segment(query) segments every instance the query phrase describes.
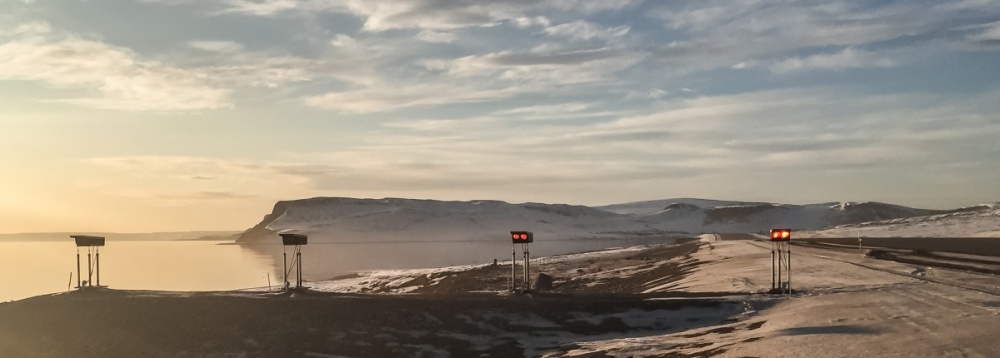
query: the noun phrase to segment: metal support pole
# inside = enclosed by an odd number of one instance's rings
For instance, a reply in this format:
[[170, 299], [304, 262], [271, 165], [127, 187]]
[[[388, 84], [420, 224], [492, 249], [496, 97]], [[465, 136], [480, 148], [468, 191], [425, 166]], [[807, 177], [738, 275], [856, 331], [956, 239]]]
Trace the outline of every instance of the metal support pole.
[[95, 254], [96, 258], [96, 270], [97, 282], [97, 286], [100, 287], [100, 264], [99, 253], [99, 249], [97, 249]]
[[790, 246], [788, 246], [787, 251], [787, 257], [788, 263], [787, 261], [788, 274], [787, 272], [788, 279], [787, 277], [788, 285], [788, 293], [790, 297], [792, 289], [791, 282], [791, 255]]
[[289, 282], [287, 276], [289, 271], [287, 267], [287, 253], [283, 248], [283, 269], [282, 273], [284, 284], [284, 289], [287, 290], [289, 286]]
[[93, 271], [92, 262], [92, 254], [91, 251], [93, 250], [88, 248], [88, 278], [87, 283], [88, 281], [88, 286], [93, 286], [92, 277], [93, 276], [92, 269]]
[[778, 246], [778, 289], [781, 289], [781, 266], [782, 266], [784, 261], [786, 261], [781, 257], [785, 255], [781, 253], [781, 246]]
[[296, 257], [297, 265], [297, 283], [296, 287], [297, 289], [301, 288], [302, 284], [302, 266], [301, 253], [297, 247]]
[[77, 248], [77, 279], [78, 283], [77, 288], [82, 288], [81, 278], [80, 257], [79, 248]]
[[524, 290], [526, 291], [530, 290], [530, 271], [529, 255], [528, 244], [522, 244], [523, 256], [523, 267], [524, 271], [523, 284]]
[[772, 260], [772, 291], [774, 291], [776, 287], [776, 255], [774, 247], [775, 243], [772, 243], [772, 248], [771, 252]]
[[527, 285], [528, 277], [526, 257], [526, 244], [522, 244], [522, 279], [521, 283], [522, 291], [525, 292], [529, 289], [529, 286]]
[[517, 292], [516, 271], [516, 244], [512, 243], [512, 260], [511, 267], [512, 271], [511, 282], [511, 292]]

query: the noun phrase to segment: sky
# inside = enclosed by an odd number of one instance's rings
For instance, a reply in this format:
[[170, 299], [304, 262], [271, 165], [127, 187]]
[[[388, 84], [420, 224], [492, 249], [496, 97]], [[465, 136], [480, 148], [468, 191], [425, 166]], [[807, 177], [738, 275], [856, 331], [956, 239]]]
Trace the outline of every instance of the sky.
[[445, 200], [485, 199], [593, 205], [682, 197], [803, 204], [842, 201], [879, 201], [925, 208], [952, 208], [1000, 200], [1000, 0], [856, 1], [827, 0], [672, 1], [638, 0], [137, 0], [99, 1], [0, 0], [0, 232], [243, 230], [257, 223], [276, 201], [321, 196], [427, 198]]

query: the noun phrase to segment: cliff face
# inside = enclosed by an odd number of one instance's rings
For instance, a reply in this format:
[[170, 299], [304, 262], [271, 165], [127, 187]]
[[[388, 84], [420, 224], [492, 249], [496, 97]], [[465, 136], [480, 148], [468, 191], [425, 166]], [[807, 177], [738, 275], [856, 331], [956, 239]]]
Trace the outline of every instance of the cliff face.
[[633, 226], [626, 216], [584, 206], [533, 203], [513, 204], [500, 201], [444, 201], [390, 198], [380, 199], [366, 199], [321, 197], [299, 200], [278, 202], [272, 211], [259, 223], [242, 234], [237, 243], [277, 242], [277, 232], [288, 231], [309, 235], [311, 240], [322, 242], [366, 241], [451, 241], [505, 238], [510, 230], [527, 230], [544, 233], [549, 237], [587, 237], [594, 233], [619, 230]]
[[289, 201], [279, 201], [274, 206], [271, 213], [264, 216], [261, 222], [240, 234], [236, 242], [239, 243], [266, 242], [277, 242], [280, 238], [277, 233], [267, 228], [267, 226], [286, 212], [289, 206]]
[[[260, 223], [239, 235], [238, 243], [279, 242], [278, 231], [287, 231], [309, 235], [312, 242], [332, 242], [383, 241], [387, 242], [493, 240], [503, 240], [509, 230], [528, 230], [548, 239], [606, 238], [633, 235], [675, 235], [728, 232], [761, 233], [777, 227], [799, 230], [815, 230], [830, 227], [940, 214], [944, 211], [926, 210], [875, 202], [798, 205], [694, 199], [674, 199], [622, 204], [598, 208], [572, 205], [532, 203], [512, 204], [500, 201], [445, 201], [392, 198], [370, 199], [331, 197], [318, 197], [307, 199], [277, 202], [272, 211]], [[955, 211], [982, 211], [979, 206]]]

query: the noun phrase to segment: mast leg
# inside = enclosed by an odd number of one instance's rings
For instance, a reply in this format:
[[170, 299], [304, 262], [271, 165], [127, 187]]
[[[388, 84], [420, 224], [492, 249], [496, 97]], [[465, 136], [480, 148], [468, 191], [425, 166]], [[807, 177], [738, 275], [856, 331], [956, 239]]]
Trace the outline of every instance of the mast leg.
[[81, 277], [80, 258], [79, 248], [77, 251], [77, 279], [78, 283], [77, 288], [82, 288]]
[[296, 254], [297, 270], [297, 284], [295, 288], [300, 289], [302, 285], [302, 269], [301, 252], [297, 252]]
[[783, 283], [782, 277], [783, 257], [783, 253], [779, 246], [778, 253], [778, 269], [777, 274], [778, 288], [782, 290], [782, 281]]
[[776, 287], [776, 254], [772, 243], [771, 257], [772, 255], [772, 291], [774, 291]]
[[791, 295], [791, 289], [792, 291], [791, 284], [791, 258], [790, 245], [787, 249], [787, 267], [788, 269], [787, 278], [789, 295]]
[[512, 271], [511, 282], [511, 292], [517, 292], [516, 271], [516, 246], [512, 242], [512, 260], [511, 267]]
[[93, 286], [92, 277], [93, 276], [92, 271], [93, 267], [92, 266], [92, 256], [90, 251], [92, 250], [88, 249], [88, 278], [87, 283], [88, 281], [88, 287], [92, 287]]
[[521, 280], [521, 286], [524, 290], [524, 292], [528, 292], [528, 290], [532, 287], [528, 287], [528, 244], [521, 244], [521, 255], [524, 260], [524, 264], [522, 265], [524, 269], [524, 279]]

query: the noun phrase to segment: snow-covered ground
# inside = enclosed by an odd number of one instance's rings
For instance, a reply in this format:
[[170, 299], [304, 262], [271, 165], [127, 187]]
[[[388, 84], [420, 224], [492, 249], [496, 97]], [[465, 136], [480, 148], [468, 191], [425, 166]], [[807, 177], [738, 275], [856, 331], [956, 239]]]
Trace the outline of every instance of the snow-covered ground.
[[853, 237], [857, 236], [866, 237], [1000, 237], [1000, 204], [994, 203], [980, 205], [984, 209], [972, 211], [962, 211], [943, 214], [888, 220], [852, 225], [844, 225], [826, 229], [796, 233], [797, 237]]
[[[452, 273], [468, 271], [480, 266], [463, 265], [439, 268], [398, 270], [388, 270], [366, 271], [329, 280], [314, 282], [307, 282], [306, 286], [311, 289], [323, 292], [352, 293], [376, 293], [399, 294], [410, 293], [422, 287], [437, 285], [441, 279]], [[427, 282], [423, 282], [419, 285], [410, 283], [422, 278], [427, 278]], [[506, 261], [501, 264], [509, 265], [510, 261]]]
[[[798, 292], [790, 297], [775, 297], [757, 294], [770, 288], [770, 243], [746, 241], [710, 242], [693, 256], [701, 263], [696, 270], [673, 288], [685, 292], [741, 292], [735, 300], [742, 300], [747, 308], [731, 323], [677, 333], [582, 342], [577, 350], [552, 356], [581, 356], [598, 352], [615, 357], [638, 356], [677, 356], [763, 357], [999, 357], [1000, 347], [994, 340], [1000, 333], [1000, 280], [995, 276], [913, 266], [865, 258], [858, 254], [797, 247], [793, 249], [792, 287]], [[992, 293], [961, 287], [971, 281]], [[940, 283], [927, 281], [923, 278], [932, 278]]]
[[[487, 268], [496, 268], [489, 264], [482, 265], [464, 265], [434, 268], [399, 270], [383, 270], [365, 271], [329, 280], [306, 283], [309, 288], [323, 292], [400, 294], [411, 293], [419, 289], [438, 285], [444, 280], [452, 277], [457, 274], [466, 273]], [[579, 262], [602, 260], [647, 250], [649, 246], [636, 246], [591, 252], [535, 258], [531, 259], [532, 273], [542, 272], [566, 278], [572, 274], [555, 268], [559, 265], [565, 263], [575, 271], [578, 266], [584, 266]], [[586, 279], [599, 282], [639, 273], [643, 269], [628, 266], [615, 270], [605, 270], [584, 275], [572, 273], [573, 276], [586, 276]], [[503, 285], [468, 291], [472, 292], [491, 292], [505, 295], [509, 286]], [[510, 260], [498, 261], [499, 270], [505, 279], [509, 274]], [[522, 275], [522, 267], [518, 266], [518, 276]]]
[[[687, 297], [720, 297], [730, 303], [715, 308], [616, 312], [604, 316], [587, 312], [574, 319], [594, 324], [610, 318], [623, 323], [630, 331], [600, 335], [579, 335], [560, 331], [566, 322], [554, 322], [538, 317], [505, 317], [507, 321], [533, 325], [538, 330], [562, 333], [527, 335], [494, 327], [497, 337], [514, 337], [530, 356], [561, 357], [591, 356], [634, 357], [672, 356], [681, 357], [846, 357], [867, 356], [890, 357], [1000, 357], [1000, 346], [992, 342], [1000, 333], [1000, 280], [997, 276], [910, 265], [864, 257], [855, 251], [792, 246], [792, 297], [765, 294], [771, 287], [771, 243], [760, 240], [721, 240], [727, 235], [703, 235], [695, 251], [658, 263], [620, 264], [590, 276], [590, 267], [642, 257], [656, 248], [636, 247], [532, 260], [538, 270], [561, 278], [574, 270], [595, 282], [644, 276], [640, 294], [683, 294]], [[316, 283], [311, 286], [322, 291], [405, 293], [414, 291], [415, 287], [404, 287], [420, 277], [420, 285], [434, 286], [447, 276], [483, 268], [478, 265], [435, 269], [369, 272], [347, 279]], [[661, 283], [647, 273], [670, 262], [681, 264], [678, 277]], [[490, 346], [497, 339], [467, 335], [451, 337]], [[665, 297], [647, 300], [677, 300]]]

